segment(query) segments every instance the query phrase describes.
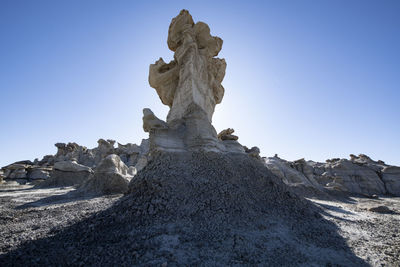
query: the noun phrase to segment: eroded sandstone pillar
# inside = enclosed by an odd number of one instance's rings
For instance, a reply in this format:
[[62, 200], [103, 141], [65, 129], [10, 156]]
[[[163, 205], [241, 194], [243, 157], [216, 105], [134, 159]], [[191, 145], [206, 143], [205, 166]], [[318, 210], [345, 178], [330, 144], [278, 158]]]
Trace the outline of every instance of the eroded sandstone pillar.
[[[155, 88], [163, 104], [168, 105], [170, 109], [165, 124], [149, 110], [145, 108], [143, 120], [145, 131], [150, 132], [150, 148], [154, 150], [181, 151], [200, 149], [204, 150], [225, 151], [226, 149], [222, 141], [218, 140], [216, 132], [211, 123], [215, 105], [221, 102], [224, 94], [224, 89], [221, 83], [225, 75], [226, 63], [224, 59], [216, 58], [222, 47], [222, 39], [211, 35], [209, 26], [202, 22], [194, 23], [193, 19], [187, 10], [182, 10], [178, 16], [173, 18], [169, 27], [167, 44], [170, 50], [174, 51], [174, 59], [166, 64], [162, 58], [150, 65], [149, 78], [150, 87]], [[244, 151], [241, 145], [235, 141], [233, 147], [239, 151]]]

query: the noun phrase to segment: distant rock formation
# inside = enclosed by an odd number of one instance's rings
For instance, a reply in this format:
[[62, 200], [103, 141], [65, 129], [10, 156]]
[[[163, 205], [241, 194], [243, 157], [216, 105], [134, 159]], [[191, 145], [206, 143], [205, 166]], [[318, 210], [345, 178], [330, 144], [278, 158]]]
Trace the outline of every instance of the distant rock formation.
[[277, 157], [273, 157], [265, 159], [266, 166], [276, 175], [282, 179], [287, 184], [299, 188], [312, 188], [319, 191], [332, 192], [338, 192], [368, 196], [389, 194], [396, 196], [400, 196], [400, 167], [386, 165], [382, 160], [375, 161], [363, 154], [357, 156], [350, 154], [350, 160], [336, 158], [327, 160], [323, 163], [311, 161], [306, 161], [302, 159], [292, 162], [286, 161]]
[[97, 148], [89, 149], [76, 143], [56, 143], [57, 151], [55, 155], [46, 155], [41, 160], [35, 159], [33, 162], [29, 160], [21, 161], [16, 162], [1, 168], [0, 181], [12, 181], [21, 184], [31, 183], [38, 184], [42, 186], [60, 186], [79, 185], [86, 181], [103, 159], [112, 154], [118, 155], [121, 160], [128, 168], [131, 167], [138, 171], [144, 168], [147, 163], [147, 154], [149, 150], [149, 140], [143, 139], [140, 145], [133, 144], [129, 143], [125, 145], [118, 143], [117, 148], [114, 140], [109, 140], [99, 139]]
[[53, 169], [49, 178], [42, 182], [39, 186], [42, 187], [50, 187], [71, 186], [77, 186], [81, 184], [87, 180], [93, 172], [91, 168], [80, 164], [75, 161], [66, 160], [64, 161], [59, 161], [54, 164]]

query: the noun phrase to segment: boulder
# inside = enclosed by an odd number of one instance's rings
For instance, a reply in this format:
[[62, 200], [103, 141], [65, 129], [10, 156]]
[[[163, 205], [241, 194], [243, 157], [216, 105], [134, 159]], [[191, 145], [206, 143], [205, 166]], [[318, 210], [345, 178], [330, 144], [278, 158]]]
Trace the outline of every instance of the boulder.
[[400, 167], [392, 166], [386, 166], [382, 171], [382, 179], [385, 184], [385, 185], [387, 192], [391, 194], [396, 196], [400, 196]]
[[386, 206], [382, 205], [379, 206], [368, 208], [368, 211], [379, 213], [388, 214], [390, 214], [394, 212]]
[[234, 129], [230, 128], [228, 128], [222, 131], [218, 134], [218, 138], [223, 141], [226, 140], [234, 140], [234, 141], [238, 140], [238, 136], [234, 135], [233, 136]]
[[103, 159], [100, 163], [95, 170], [94, 175], [87, 180], [78, 190], [81, 192], [97, 194], [112, 194], [125, 193], [128, 189], [128, 185], [133, 176], [131, 175], [136, 171], [132, 168], [128, 168], [120, 159], [118, 155], [112, 154]]

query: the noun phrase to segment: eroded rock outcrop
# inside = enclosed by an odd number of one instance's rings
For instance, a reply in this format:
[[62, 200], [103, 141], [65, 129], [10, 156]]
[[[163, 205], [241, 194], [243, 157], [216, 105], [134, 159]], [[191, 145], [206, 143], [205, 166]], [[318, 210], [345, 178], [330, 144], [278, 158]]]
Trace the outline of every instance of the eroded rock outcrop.
[[[119, 143], [115, 148], [115, 141], [110, 139], [99, 139], [97, 148], [89, 149], [74, 142], [66, 143], [55, 143], [57, 150], [56, 155], [46, 155], [41, 160], [37, 159], [33, 161], [27, 160], [20, 161], [13, 163], [1, 168], [1, 178], [7, 183], [25, 184], [30, 183], [55, 186], [75, 185], [80, 184], [88, 178], [90, 174], [103, 159], [112, 154], [118, 155], [123, 162], [135, 172], [139, 171], [145, 167], [147, 163], [147, 155], [149, 151], [149, 139], [143, 139], [140, 145], [129, 143], [124, 145]], [[76, 174], [76, 179], [70, 177]], [[49, 182], [43, 182], [50, 178]], [[65, 178], [64, 182], [60, 181]]]
[[303, 195], [313, 195], [317, 193], [321, 193], [324, 191], [322, 186], [311, 176], [304, 173], [298, 170], [294, 167], [293, 163], [279, 158], [280, 157], [271, 157], [265, 159], [265, 163], [267, 168], [274, 174], [281, 179], [286, 184], [290, 186], [297, 192]]
[[93, 175], [88, 180], [84, 182], [82, 186], [78, 189], [80, 192], [96, 194], [110, 194], [125, 193], [128, 189], [128, 185], [133, 176], [137, 173], [133, 166], [132, 169], [128, 168], [121, 160], [118, 155], [112, 154], [102, 160], [95, 170]]
[[357, 156], [350, 154], [350, 160], [346, 159], [333, 158], [328, 160], [324, 163], [309, 161], [302, 159], [293, 162], [289, 162], [275, 158], [266, 158], [266, 166], [289, 185], [296, 186], [300, 182], [306, 186], [310, 180], [312, 185], [318, 190], [323, 190], [329, 192], [339, 192], [351, 194], [356, 194], [368, 196], [388, 194], [400, 196], [400, 168], [386, 165], [383, 161], [375, 161], [363, 154]]
[[60, 161], [55, 163], [52, 171], [49, 178], [42, 182], [38, 187], [48, 187], [71, 186], [78, 186], [82, 184], [89, 178], [93, 171], [90, 167], [86, 166], [80, 164], [75, 161]]
[[29, 182], [33, 182], [37, 183], [48, 178], [51, 171], [53, 167], [36, 165], [32, 162], [27, 160], [28, 161], [21, 161], [13, 163], [2, 168], [2, 177], [4, 181], [9, 182], [16, 182], [19, 184], [25, 184]]
[[382, 181], [384, 182], [387, 192], [388, 193], [396, 196], [400, 196], [400, 167], [394, 166], [386, 166], [382, 169], [381, 173]]

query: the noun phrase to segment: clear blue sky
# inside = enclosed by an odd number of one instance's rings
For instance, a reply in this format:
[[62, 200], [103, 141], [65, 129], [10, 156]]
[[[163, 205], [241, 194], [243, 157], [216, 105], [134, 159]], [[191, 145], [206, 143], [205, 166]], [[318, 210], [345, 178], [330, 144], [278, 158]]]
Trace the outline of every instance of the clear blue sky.
[[204, 21], [210, 25], [211, 32], [225, 40], [219, 57], [226, 58], [228, 66], [223, 84], [226, 90], [224, 100], [216, 108], [214, 124], [217, 131], [230, 127], [235, 129], [241, 143], [248, 146], [259, 146], [263, 156], [272, 156], [276, 153], [283, 158], [291, 160], [303, 158], [323, 161], [328, 158], [363, 153], [391, 164], [400, 164], [400, 1], [357, 1], [351, 0], [305, 1], [91, 1], [0, 0], [0, 167], [18, 160], [39, 158], [57, 152], [54, 143], [73, 141], [90, 148], [95, 147], [98, 138], [111, 138], [123, 143], [130, 142], [137, 143], [148, 135], [142, 131], [142, 108], [149, 107], [161, 118], [165, 118], [169, 109], [160, 102], [155, 90], [148, 85], [148, 66], [160, 57], [171, 61], [173, 54], [166, 46], [167, 33], [170, 20], [184, 8], [190, 11], [195, 21]]

